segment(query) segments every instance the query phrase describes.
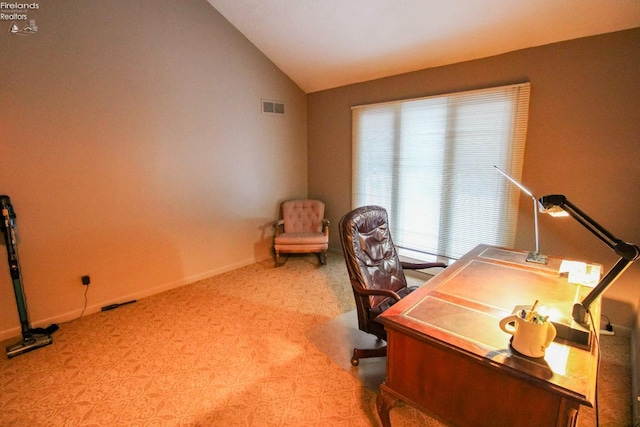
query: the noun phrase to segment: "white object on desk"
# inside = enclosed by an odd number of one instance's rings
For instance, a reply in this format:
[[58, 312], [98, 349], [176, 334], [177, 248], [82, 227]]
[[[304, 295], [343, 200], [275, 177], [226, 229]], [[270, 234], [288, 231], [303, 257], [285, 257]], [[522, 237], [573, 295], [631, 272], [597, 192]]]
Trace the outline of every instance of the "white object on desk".
[[597, 265], [588, 264], [583, 262], [563, 260], [560, 267], [559, 274], [568, 273], [568, 283], [582, 285], [591, 287], [595, 287], [600, 279], [601, 267]]

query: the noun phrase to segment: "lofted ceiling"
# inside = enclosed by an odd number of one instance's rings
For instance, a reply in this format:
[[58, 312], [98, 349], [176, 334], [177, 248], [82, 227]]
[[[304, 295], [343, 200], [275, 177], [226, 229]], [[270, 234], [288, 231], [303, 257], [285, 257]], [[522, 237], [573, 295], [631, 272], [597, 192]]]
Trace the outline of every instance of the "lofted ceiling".
[[640, 0], [312, 0], [207, 0], [215, 8], [300, 87], [307, 93], [422, 69], [476, 59], [525, 48], [593, 35], [640, 27]]

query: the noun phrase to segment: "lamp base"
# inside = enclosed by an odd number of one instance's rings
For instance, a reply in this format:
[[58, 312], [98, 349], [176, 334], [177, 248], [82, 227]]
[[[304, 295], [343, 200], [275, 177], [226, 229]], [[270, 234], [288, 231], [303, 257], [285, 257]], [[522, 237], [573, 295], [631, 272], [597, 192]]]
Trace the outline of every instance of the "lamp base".
[[547, 264], [548, 260], [548, 256], [538, 253], [540, 252], [535, 252], [531, 251], [533, 252], [529, 252], [526, 258], [527, 263], [528, 262], [542, 264]]
[[576, 322], [568, 321], [565, 319], [560, 319], [558, 320], [552, 320], [557, 332], [557, 337], [566, 340], [577, 347], [588, 349], [590, 348], [591, 342], [592, 334], [588, 326], [586, 327]]
[[589, 312], [581, 303], [577, 303], [573, 305], [572, 316], [574, 320], [582, 325], [587, 326], [589, 325]]

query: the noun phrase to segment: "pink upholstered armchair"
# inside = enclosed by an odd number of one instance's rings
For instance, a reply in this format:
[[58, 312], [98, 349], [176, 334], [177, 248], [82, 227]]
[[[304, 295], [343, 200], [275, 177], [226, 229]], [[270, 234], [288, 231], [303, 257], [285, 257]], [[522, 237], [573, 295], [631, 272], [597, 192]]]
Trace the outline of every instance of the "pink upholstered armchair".
[[328, 248], [329, 232], [329, 221], [324, 218], [324, 203], [317, 200], [290, 200], [282, 203], [282, 218], [274, 223], [274, 251], [276, 267], [283, 265], [288, 258], [283, 261], [279, 260], [282, 253], [316, 253], [322, 266], [326, 263], [326, 252]]

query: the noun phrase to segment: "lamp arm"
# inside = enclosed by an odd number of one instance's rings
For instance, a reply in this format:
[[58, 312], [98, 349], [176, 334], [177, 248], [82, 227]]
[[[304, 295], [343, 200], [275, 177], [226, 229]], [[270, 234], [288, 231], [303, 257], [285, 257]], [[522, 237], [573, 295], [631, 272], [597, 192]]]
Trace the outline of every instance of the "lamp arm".
[[545, 210], [553, 208], [557, 206], [565, 211], [591, 232], [613, 250], [620, 258], [588, 295], [584, 298], [582, 302], [574, 305], [572, 316], [577, 322], [585, 324], [589, 321], [587, 315], [591, 305], [631, 264], [640, 257], [640, 248], [633, 244], [627, 243], [617, 238], [576, 206], [567, 200], [564, 195], [550, 195], [540, 198], [540, 203]]
[[613, 284], [616, 279], [628, 268], [633, 261], [625, 258], [620, 258], [601, 280], [582, 301], [581, 303], [576, 303], [573, 308], [572, 317], [578, 322], [584, 324], [588, 324], [588, 313], [591, 305], [609, 286]]
[[561, 208], [586, 228], [590, 231], [611, 248], [615, 250], [615, 246], [619, 240], [615, 238], [612, 234], [572, 203], [563, 195], [548, 195], [540, 198], [540, 203], [544, 209], [549, 209], [557, 206]]

